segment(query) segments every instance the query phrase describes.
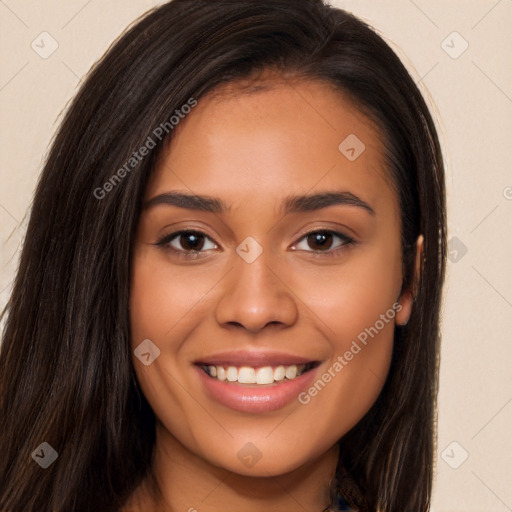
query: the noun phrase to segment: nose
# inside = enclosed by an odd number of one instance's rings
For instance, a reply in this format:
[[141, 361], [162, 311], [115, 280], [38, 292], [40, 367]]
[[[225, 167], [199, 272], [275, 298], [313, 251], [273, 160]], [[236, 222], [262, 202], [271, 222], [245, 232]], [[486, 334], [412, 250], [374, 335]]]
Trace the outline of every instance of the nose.
[[235, 263], [235, 267], [228, 274], [221, 297], [216, 306], [216, 320], [222, 327], [233, 326], [243, 327], [252, 333], [257, 333], [268, 325], [276, 325], [283, 328], [293, 325], [297, 321], [298, 315], [298, 309], [293, 290], [287, 282], [289, 278], [271, 267], [264, 251], [254, 262], [248, 263], [240, 258]]

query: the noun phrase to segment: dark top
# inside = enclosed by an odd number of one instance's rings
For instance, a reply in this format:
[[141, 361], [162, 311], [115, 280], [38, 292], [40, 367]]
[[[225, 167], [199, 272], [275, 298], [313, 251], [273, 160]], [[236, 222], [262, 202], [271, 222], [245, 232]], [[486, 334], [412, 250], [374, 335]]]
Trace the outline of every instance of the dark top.
[[368, 512], [369, 510], [367, 502], [357, 484], [340, 462], [336, 472], [337, 476], [330, 482], [330, 505], [322, 512]]

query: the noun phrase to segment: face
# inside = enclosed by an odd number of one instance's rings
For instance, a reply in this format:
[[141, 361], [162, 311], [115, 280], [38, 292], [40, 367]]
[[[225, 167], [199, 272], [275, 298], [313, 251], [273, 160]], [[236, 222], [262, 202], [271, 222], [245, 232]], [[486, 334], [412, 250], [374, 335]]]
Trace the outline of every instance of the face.
[[395, 324], [405, 323], [410, 312], [410, 294], [400, 294], [402, 282], [399, 206], [383, 163], [382, 136], [345, 96], [320, 82], [298, 81], [290, 85], [275, 79], [267, 88], [254, 92], [236, 92], [204, 97], [181, 125], [156, 169], [147, 188], [134, 251], [130, 309], [134, 366], [139, 383], [157, 418], [159, 431], [174, 440], [186, 451], [209, 464], [241, 474], [262, 476], [282, 474], [313, 461], [326, 452], [364, 416], [379, 395], [390, 365]]

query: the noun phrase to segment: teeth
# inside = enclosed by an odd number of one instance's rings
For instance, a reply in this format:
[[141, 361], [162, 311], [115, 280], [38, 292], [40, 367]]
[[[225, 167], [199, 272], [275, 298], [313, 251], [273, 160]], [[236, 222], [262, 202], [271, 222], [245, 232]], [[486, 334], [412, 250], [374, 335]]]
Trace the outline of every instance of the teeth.
[[[213, 367], [216, 368], [216, 376], [219, 380], [223, 381], [226, 380], [226, 374], [225, 369], [221, 366], [217, 366], [219, 367]], [[209, 372], [212, 377], [214, 376], [213, 373]]]
[[285, 375], [287, 379], [292, 379], [296, 377], [297, 373], [297, 367], [294, 365], [292, 365], [287, 368], [286, 367]]
[[282, 366], [278, 366], [274, 371], [274, 380], [276, 381], [280, 381], [284, 379], [286, 375], [286, 371], [284, 366], [280, 365]]
[[[238, 382], [241, 383], [256, 383], [256, 373], [254, 369], [249, 367], [241, 367], [238, 371]], [[236, 372], [236, 368], [230, 367], [231, 368], [235, 370]]]
[[266, 367], [259, 368], [256, 372], [256, 383], [259, 384], [270, 384], [274, 382], [274, 372], [272, 368], [273, 367], [268, 366]]
[[212, 377], [222, 381], [236, 382], [246, 384], [271, 384], [276, 381], [281, 381], [285, 379], [292, 380], [305, 372], [306, 366], [310, 369], [310, 365], [290, 365], [289, 366], [281, 365], [275, 367], [269, 366], [255, 368], [246, 366], [238, 367], [231, 366], [226, 367], [211, 365], [201, 367]]
[[229, 366], [227, 370], [226, 375], [228, 381], [233, 382], [237, 381], [238, 377], [238, 371], [236, 367]]

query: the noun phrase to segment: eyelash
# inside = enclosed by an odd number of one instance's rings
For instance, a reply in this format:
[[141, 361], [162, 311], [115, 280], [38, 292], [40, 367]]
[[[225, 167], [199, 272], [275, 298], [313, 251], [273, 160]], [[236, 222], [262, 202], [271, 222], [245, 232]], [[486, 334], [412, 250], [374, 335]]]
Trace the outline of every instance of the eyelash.
[[[207, 234], [199, 230], [181, 230], [165, 235], [154, 244], [164, 250], [168, 250], [174, 253], [178, 258], [182, 258], [186, 260], [193, 260], [198, 259], [203, 251], [186, 251], [175, 249], [168, 244], [182, 234], [189, 234], [200, 235], [210, 239], [212, 241], [217, 245]], [[325, 229], [327, 230], [314, 230], [304, 234], [297, 243], [298, 243], [307, 237], [313, 234], [328, 234], [333, 235], [341, 239], [343, 243], [340, 246], [333, 250], [332, 249], [325, 251], [305, 251], [310, 253], [315, 257], [335, 257], [339, 255], [339, 253], [354, 245], [355, 241], [351, 238], [339, 232]]]

